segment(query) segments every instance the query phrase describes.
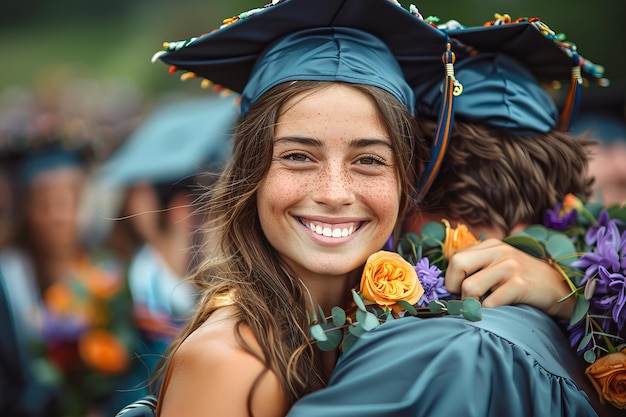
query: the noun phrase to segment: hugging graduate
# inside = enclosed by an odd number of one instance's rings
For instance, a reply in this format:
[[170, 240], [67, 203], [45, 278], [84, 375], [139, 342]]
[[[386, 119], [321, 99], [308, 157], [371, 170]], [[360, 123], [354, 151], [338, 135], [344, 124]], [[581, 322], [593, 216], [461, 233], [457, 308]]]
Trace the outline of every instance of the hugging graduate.
[[[297, 400], [326, 386], [339, 355], [339, 350], [321, 351], [311, 339], [311, 320], [335, 306], [349, 310], [366, 261], [394, 236], [415, 194], [419, 167], [425, 165], [426, 142], [416, 128], [414, 87], [432, 76], [446, 83], [441, 113], [443, 122], [437, 140], [445, 140], [452, 117], [453, 58], [445, 34], [390, 0], [285, 0], [236, 16], [215, 32], [187, 41], [167, 43], [165, 51], [154, 56], [177, 70], [187, 71], [182, 78], [201, 77], [241, 94], [241, 117], [233, 134], [233, 156], [207, 198], [207, 216], [212, 219], [210, 235], [221, 242], [216, 255], [200, 265], [192, 277], [204, 291], [191, 322], [166, 354], [156, 410], [157, 416], [284, 416]], [[407, 289], [407, 300], [415, 302], [423, 292], [410, 265], [407, 272], [414, 285]]]
[[[426, 197], [441, 165], [452, 128], [454, 97], [463, 87], [454, 77], [455, 46], [446, 33], [424, 21], [413, 6], [409, 12], [391, 0], [284, 0], [229, 18], [220, 29], [192, 40], [167, 43], [154, 58], [184, 72], [181, 79], [202, 78], [241, 94], [241, 116], [234, 135], [233, 157], [207, 198], [210, 235], [221, 242], [216, 255], [202, 264], [192, 276], [204, 292], [193, 319], [167, 353], [157, 391], [156, 416], [336, 416], [551, 415], [595, 416], [587, 397], [563, 365], [569, 348], [550, 334], [559, 331], [551, 318], [530, 306], [483, 309], [483, 320], [475, 323], [456, 316], [433, 319], [409, 318], [379, 325], [354, 289], [359, 285], [362, 298], [373, 298], [386, 319], [397, 317], [398, 310], [417, 303], [424, 294], [413, 267], [396, 254], [380, 250], [394, 245], [400, 225], [416, 200]], [[434, 133], [422, 134], [414, 110], [424, 97], [438, 102], [426, 115], [435, 119]], [[471, 64], [473, 53], [462, 52], [462, 59]], [[331, 313], [333, 322], [320, 318]], [[512, 78], [502, 77], [505, 87]], [[394, 300], [384, 297], [395, 291]]]

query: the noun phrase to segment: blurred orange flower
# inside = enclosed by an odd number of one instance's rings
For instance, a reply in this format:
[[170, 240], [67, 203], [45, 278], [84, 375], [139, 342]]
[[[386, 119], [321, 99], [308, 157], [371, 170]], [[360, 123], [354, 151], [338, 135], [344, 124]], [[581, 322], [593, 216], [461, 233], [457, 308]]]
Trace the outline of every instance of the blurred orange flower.
[[121, 341], [109, 332], [102, 330], [91, 330], [82, 335], [78, 345], [79, 353], [85, 364], [93, 369], [103, 373], [112, 374], [120, 373], [126, 369], [128, 365], [129, 359], [128, 351]]
[[626, 348], [620, 352], [612, 353], [600, 357], [593, 363], [587, 367], [586, 374], [591, 381], [599, 396], [602, 404], [607, 402], [620, 409], [626, 409]]
[[582, 201], [575, 196], [574, 194], [568, 193], [564, 198], [563, 202], [562, 213], [566, 213], [574, 209], [579, 212], [581, 212], [582, 211], [584, 207]]
[[74, 297], [70, 289], [62, 283], [55, 283], [47, 288], [44, 292], [43, 298], [46, 305], [53, 313], [60, 315], [71, 312], [74, 307]]
[[443, 246], [443, 255], [448, 261], [452, 255], [458, 250], [466, 248], [479, 242], [477, 238], [472, 234], [464, 224], [459, 224], [457, 228], [453, 229], [447, 220], [443, 219], [442, 222], [445, 227], [445, 238]]
[[411, 304], [416, 304], [425, 291], [419, 281], [414, 267], [395, 252], [380, 251], [373, 254], [368, 258], [363, 271], [360, 287], [360, 292], [364, 298], [382, 307], [388, 307], [396, 313], [403, 309], [396, 302], [403, 300]]

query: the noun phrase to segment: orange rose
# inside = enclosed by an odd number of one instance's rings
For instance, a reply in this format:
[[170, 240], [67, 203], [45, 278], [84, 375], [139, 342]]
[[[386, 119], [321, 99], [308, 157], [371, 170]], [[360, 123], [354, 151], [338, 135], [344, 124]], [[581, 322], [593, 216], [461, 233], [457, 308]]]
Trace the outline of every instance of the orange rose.
[[600, 357], [592, 364], [587, 367], [586, 374], [591, 381], [599, 396], [602, 404], [607, 402], [620, 409], [626, 409], [626, 348], [620, 352], [612, 353]]
[[396, 302], [403, 300], [411, 304], [416, 304], [425, 291], [419, 281], [415, 270], [413, 266], [402, 258], [399, 254], [392, 252], [380, 251], [371, 255], [368, 259], [364, 268], [360, 286], [360, 292], [364, 298], [382, 307], [388, 307], [397, 313], [403, 309]]
[[443, 218], [442, 222], [445, 226], [446, 232], [443, 248], [444, 257], [449, 260], [452, 255], [458, 250], [466, 248], [479, 242], [477, 238], [472, 234], [464, 224], [459, 224], [456, 229], [452, 229], [449, 222]]
[[103, 330], [93, 330], [84, 334], [79, 340], [79, 353], [84, 362], [90, 367], [103, 373], [114, 374], [124, 371], [127, 367], [129, 358], [127, 350], [120, 340], [108, 332]]

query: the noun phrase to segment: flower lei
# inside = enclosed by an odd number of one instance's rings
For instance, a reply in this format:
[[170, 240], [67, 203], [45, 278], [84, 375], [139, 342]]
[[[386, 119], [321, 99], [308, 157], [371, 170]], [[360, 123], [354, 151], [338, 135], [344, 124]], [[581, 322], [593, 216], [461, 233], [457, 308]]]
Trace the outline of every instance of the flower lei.
[[560, 273], [571, 289], [571, 293], [561, 301], [572, 297], [576, 298], [574, 310], [567, 328], [571, 345], [589, 364], [586, 373], [600, 396], [601, 404], [609, 403], [617, 408], [626, 409], [626, 342], [626, 204], [617, 205], [606, 208], [596, 203], [584, 204], [572, 194], [568, 194], [562, 203], [545, 214], [543, 225], [534, 225], [503, 240], [534, 256], [549, 260]]
[[376, 328], [387, 321], [406, 316], [433, 317], [449, 314], [462, 316], [471, 321], [481, 321], [481, 306], [478, 300], [471, 298], [459, 300], [447, 291], [443, 284], [447, 261], [454, 251], [478, 242], [463, 224], [454, 230], [446, 220], [441, 223], [429, 223], [424, 226], [420, 234], [408, 233], [400, 240], [397, 253], [384, 250], [375, 253], [369, 257], [364, 268], [358, 291], [353, 288], [354, 311], [349, 314], [343, 309], [337, 306], [332, 308], [331, 315], [327, 317], [318, 305], [317, 311], [312, 311], [310, 332], [313, 340], [321, 351], [330, 351], [339, 347], [343, 353], [347, 352], [361, 335]]

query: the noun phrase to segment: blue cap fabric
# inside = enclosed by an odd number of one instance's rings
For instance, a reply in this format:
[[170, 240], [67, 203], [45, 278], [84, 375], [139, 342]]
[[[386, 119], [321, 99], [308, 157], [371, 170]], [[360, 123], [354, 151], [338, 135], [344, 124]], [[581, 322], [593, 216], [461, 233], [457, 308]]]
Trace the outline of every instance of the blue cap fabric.
[[253, 103], [267, 91], [280, 83], [297, 80], [336, 81], [373, 85], [391, 93], [413, 113], [415, 104], [413, 91], [405, 80], [401, 69], [394, 57], [383, 42], [371, 34], [351, 28], [327, 28], [307, 29], [284, 37], [268, 48], [258, 60], [242, 93], [241, 113], [245, 114], [249, 107]]
[[[464, 119], [506, 129], [517, 135], [531, 135], [538, 132], [544, 133], [554, 129], [567, 130], [571, 119], [575, 116], [577, 96], [570, 94], [574, 101], [559, 119], [559, 114], [553, 99], [543, 86], [554, 81], [573, 80], [570, 93], [580, 94], [579, 86], [582, 82], [581, 70], [595, 78], [603, 76], [603, 68], [579, 56], [575, 46], [557, 35], [537, 18], [513, 21], [497, 15], [500, 19], [482, 26], [470, 27], [457, 26], [451, 29], [444, 28], [453, 43], [457, 59], [455, 70], [456, 77], [463, 86], [463, 92], [454, 102], [455, 115]], [[435, 116], [440, 100], [438, 92], [440, 83], [434, 82], [429, 85], [418, 86], [416, 92], [418, 113], [429, 116]]]
[[408, 91], [407, 84], [414, 86], [429, 78], [443, 79], [445, 74], [441, 58], [446, 48], [446, 35], [392, 0], [285, 0], [241, 15], [234, 22], [206, 35], [187, 41], [167, 43], [166, 52], [154, 56], [164, 62], [237, 92], [245, 91], [242, 103], [242, 116], [251, 103], [267, 90], [280, 82], [292, 80], [330, 80], [370, 84], [387, 90], [412, 109], [412, 93]]
[[201, 172], [210, 163], [224, 163], [230, 155], [231, 149], [227, 140], [232, 132], [237, 115], [233, 96], [227, 97], [212, 96], [207, 98], [193, 99], [172, 103], [161, 107], [147, 118], [101, 168], [98, 180], [104, 185], [112, 187], [124, 187], [140, 181], [146, 181], [157, 184], [162, 183], [172, 183]]
[[79, 168], [84, 166], [85, 161], [79, 151], [73, 149], [55, 148], [46, 148], [41, 150], [37, 150], [27, 154], [21, 162], [18, 175], [19, 182], [23, 184], [29, 184], [38, 176], [43, 173], [68, 168]]
[[[505, 54], [491, 53], [482, 53], [457, 61], [455, 68], [456, 77], [463, 86], [463, 93], [455, 99], [455, 117], [469, 121], [485, 123], [492, 126], [506, 129], [518, 135], [530, 135], [540, 132], [548, 132], [556, 127], [558, 119], [558, 111], [551, 96], [541, 87], [532, 73], [519, 61]], [[417, 90], [418, 104], [418, 113], [433, 117], [437, 114], [441, 100], [439, 83]]]

